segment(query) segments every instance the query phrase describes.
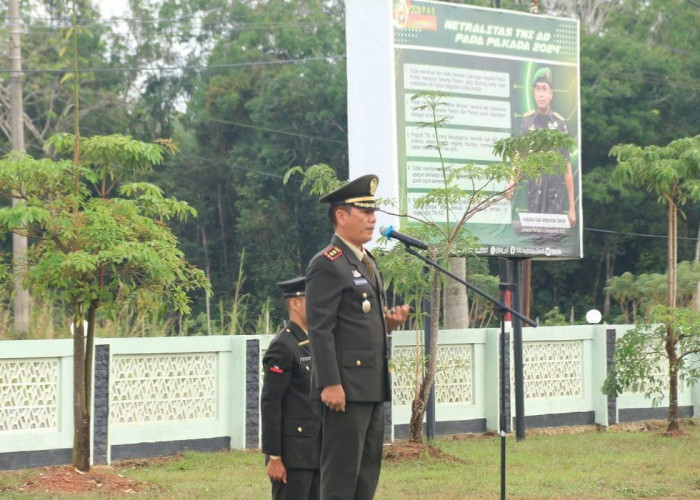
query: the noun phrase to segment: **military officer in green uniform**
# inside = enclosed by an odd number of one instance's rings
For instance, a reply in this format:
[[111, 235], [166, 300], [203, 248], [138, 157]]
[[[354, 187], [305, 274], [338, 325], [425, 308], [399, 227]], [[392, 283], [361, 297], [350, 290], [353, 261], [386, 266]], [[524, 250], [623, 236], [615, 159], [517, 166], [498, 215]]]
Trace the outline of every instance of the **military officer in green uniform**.
[[320, 498], [320, 415], [318, 404], [310, 402], [311, 352], [306, 322], [305, 280], [303, 276], [278, 283], [283, 293], [291, 321], [272, 340], [263, 358], [264, 379], [261, 400], [262, 428], [262, 450], [266, 457], [266, 468], [272, 484], [272, 500], [308, 500]]
[[329, 246], [314, 256], [308, 267], [306, 277], [307, 313], [312, 352], [312, 399], [318, 399], [322, 404], [321, 499], [325, 500], [338, 499], [370, 499], [374, 496], [380, 472], [384, 426], [384, 402], [390, 399], [390, 383], [388, 371], [388, 333], [405, 321], [410, 310], [407, 305], [387, 310], [382, 280], [373, 257], [363, 245], [372, 239], [375, 223], [377, 175], [365, 175], [322, 197], [319, 201], [330, 204], [329, 214], [335, 233]]
[[[565, 150], [562, 154], [566, 161], [566, 167], [564, 173], [544, 175], [536, 179], [529, 179], [527, 185], [527, 199], [529, 213], [566, 213], [571, 228], [576, 225], [576, 214], [574, 194], [574, 182], [569, 151]], [[533, 77], [533, 92], [536, 108], [526, 113], [521, 124], [520, 132], [522, 136], [530, 130], [541, 129], [548, 129], [557, 130], [568, 133], [564, 117], [552, 110], [551, 103], [554, 95], [552, 87], [552, 72], [550, 68], [544, 67], [536, 71]]]

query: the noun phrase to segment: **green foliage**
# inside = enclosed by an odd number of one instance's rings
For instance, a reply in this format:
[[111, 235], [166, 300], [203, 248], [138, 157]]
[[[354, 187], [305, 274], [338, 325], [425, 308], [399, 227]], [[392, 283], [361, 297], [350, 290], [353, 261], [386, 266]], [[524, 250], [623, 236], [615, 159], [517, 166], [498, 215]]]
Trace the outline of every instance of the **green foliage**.
[[[14, 153], [0, 161], [0, 192], [9, 193], [14, 192], [19, 201], [15, 206], [0, 208], [0, 227], [5, 231], [26, 235], [34, 241], [28, 252], [26, 283], [39, 293], [52, 292], [72, 306], [74, 320], [82, 320], [90, 304], [102, 304], [108, 313], [119, 303], [131, 303], [144, 314], [162, 310], [168, 305], [182, 314], [189, 311], [189, 292], [199, 288], [208, 290], [209, 286], [202, 272], [187, 263], [175, 237], [166, 224], [172, 217], [184, 218], [195, 213], [187, 204], [164, 196], [159, 188], [143, 183], [122, 185], [121, 192], [131, 197], [105, 197], [110, 190], [99, 190], [108, 180], [113, 184], [122, 173], [142, 171], [162, 158], [162, 146], [143, 144], [120, 137], [95, 137], [85, 139], [81, 166], [65, 161], [35, 160], [27, 155]], [[73, 143], [70, 135], [64, 134], [47, 142], [58, 153], [69, 154]], [[103, 196], [91, 196], [90, 185]]]
[[[499, 321], [499, 317], [495, 313], [494, 304], [477, 293], [469, 289], [467, 293], [469, 300], [469, 324], [476, 328], [482, 328], [496, 325]], [[485, 293], [493, 297], [498, 297], [500, 280], [499, 276], [492, 276], [487, 274], [471, 273], [468, 265], [467, 272], [467, 280], [473, 285]], [[482, 259], [468, 259], [469, 262], [476, 260], [484, 261]]]
[[334, 190], [342, 186], [346, 181], [342, 181], [338, 179], [335, 170], [327, 164], [322, 163], [310, 166], [306, 169], [300, 166], [293, 167], [286, 171], [283, 178], [283, 184], [287, 185], [290, 179], [294, 174], [298, 174], [302, 176], [302, 181], [300, 187], [302, 190], [307, 189], [310, 195], [321, 196]]
[[[162, 160], [169, 167], [148, 179], [179, 199], [187, 199], [199, 214], [198, 220], [171, 221], [189, 261], [209, 267], [214, 291], [228, 305], [232, 301], [241, 250], [247, 249], [245, 291], [250, 297], [250, 309], [257, 310], [275, 291], [274, 282], [302, 272], [307, 262], [329, 235], [324, 208], [292, 187], [298, 179], [294, 174], [286, 186], [279, 182], [290, 167], [325, 163], [333, 166], [339, 179], [348, 178], [344, 3], [339, 1], [299, 0], [292, 2], [230, 2], [226, 0], [147, 0], [130, 3], [130, 11], [119, 24], [100, 20], [92, 2], [78, 2], [77, 25], [70, 35], [77, 35], [81, 127], [91, 134], [123, 132], [145, 142], [175, 135], [183, 154]], [[532, 263], [533, 316], [542, 316], [555, 305], [565, 311], [585, 300], [602, 310], [605, 281], [613, 275], [663, 272], [665, 241], [642, 237], [638, 234], [664, 234], [665, 210], [652, 201], [657, 196], [633, 185], [615, 186], [609, 181], [616, 161], [607, 154], [616, 143], [646, 145], [663, 144], [696, 134], [700, 127], [698, 83], [700, 73], [700, 10], [685, 0], [625, 0], [614, 5], [600, 29], [588, 30], [592, 5], [573, 10], [570, 2], [540, 2], [541, 13], [569, 16], [578, 15], [581, 20], [581, 122], [585, 257], [579, 261]], [[47, 136], [72, 129], [72, 80], [60, 83], [70, 65], [66, 36], [71, 4], [29, 1], [22, 8], [22, 41], [27, 150], [37, 158]], [[686, 203], [679, 225], [679, 259], [693, 259], [700, 209], [697, 203]], [[530, 1], [502, 1], [502, 8], [527, 12]], [[273, 302], [273, 317], [279, 320], [285, 315], [280, 301]], [[203, 293], [193, 295], [196, 310], [203, 309]], [[10, 150], [5, 136], [0, 139], [0, 152]], [[0, 56], [7, 60], [8, 44], [0, 44]], [[489, 0], [468, 2], [489, 8]], [[7, 76], [0, 75], [0, 86], [7, 86]], [[427, 236], [441, 237], [439, 230]]]
[[556, 305], [552, 310], [548, 311], [544, 316], [542, 323], [543, 326], [553, 326], [564, 325], [568, 324], [566, 317], [562, 314]]
[[[635, 328], [626, 332], [624, 336], [617, 340], [613, 364], [612, 368], [609, 372], [602, 389], [604, 393], [617, 396], [624, 391], [641, 392], [657, 405], [668, 393], [669, 374], [675, 373], [681, 382], [691, 385], [697, 384], [700, 376], [700, 365], [697, 360], [700, 353], [700, 313], [686, 308], [670, 308], [666, 306], [658, 305], [653, 308], [649, 317], [637, 323]], [[666, 346], [668, 341], [672, 342], [678, 361], [669, 365], [667, 371], [663, 370], [664, 362], [668, 360]]]
[[675, 139], [666, 146], [648, 146], [643, 148], [632, 144], [622, 144], [614, 146], [610, 153], [618, 159], [618, 166], [613, 172], [611, 180], [619, 185], [628, 184], [645, 187], [657, 197], [657, 202], [663, 205], [676, 204], [682, 207], [690, 201], [700, 200], [700, 136]]

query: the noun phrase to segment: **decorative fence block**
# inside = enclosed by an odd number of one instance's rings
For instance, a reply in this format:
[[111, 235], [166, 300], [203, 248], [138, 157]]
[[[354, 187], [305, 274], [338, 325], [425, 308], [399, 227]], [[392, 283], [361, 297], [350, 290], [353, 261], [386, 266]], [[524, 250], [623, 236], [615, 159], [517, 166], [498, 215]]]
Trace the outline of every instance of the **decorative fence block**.
[[113, 357], [110, 394], [110, 424], [114, 425], [164, 421], [178, 421], [215, 418], [217, 405], [217, 356], [214, 352], [193, 354], [121, 355]]
[[59, 359], [47, 358], [45, 359], [22, 359], [0, 360], [0, 432], [7, 431], [58, 430]]

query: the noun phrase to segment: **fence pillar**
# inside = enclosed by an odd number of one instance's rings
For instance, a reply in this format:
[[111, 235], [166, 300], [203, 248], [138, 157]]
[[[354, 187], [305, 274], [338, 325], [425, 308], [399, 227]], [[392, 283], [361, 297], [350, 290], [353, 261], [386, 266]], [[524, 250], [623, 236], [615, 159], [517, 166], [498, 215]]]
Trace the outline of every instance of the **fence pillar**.
[[95, 345], [94, 362], [93, 410], [92, 427], [93, 440], [92, 455], [92, 464], [106, 464], [110, 462], [109, 443], [109, 392], [110, 370], [110, 346], [107, 344]]

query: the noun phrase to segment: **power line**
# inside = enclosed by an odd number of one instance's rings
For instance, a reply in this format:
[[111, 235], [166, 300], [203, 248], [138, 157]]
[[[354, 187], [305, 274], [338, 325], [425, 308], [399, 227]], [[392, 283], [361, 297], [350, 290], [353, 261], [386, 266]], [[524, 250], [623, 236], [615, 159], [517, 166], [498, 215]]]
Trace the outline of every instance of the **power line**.
[[[584, 227], [585, 231], [597, 232], [601, 233], [622, 235], [625, 236], [633, 236], [649, 238], [668, 239], [668, 235], [657, 235], [641, 233], [631, 232], [623, 232], [619, 231], [589, 228]], [[680, 240], [694, 241], [698, 241], [697, 237], [693, 238], [689, 237], [682, 237], [678, 236], [677, 239]]]
[[322, 141], [335, 143], [345, 145], [347, 145], [347, 141], [331, 139], [292, 132], [269, 128], [238, 122], [216, 119], [212, 118], [208, 118], [208, 121], [213, 122], [249, 128], [257, 130], [281, 134]]
[[[234, 25], [229, 27], [228, 31], [233, 32], [243, 32], [263, 30], [283, 29], [292, 28], [315, 28], [322, 25], [333, 26], [337, 22], [319, 23], [298, 23], [281, 22], [279, 23], [248, 23], [238, 26]], [[67, 24], [65, 25], [24, 25], [24, 34], [45, 34], [42, 32], [49, 32], [69, 29], [74, 26]], [[169, 33], [177, 32], [181, 33], [185, 32], [195, 36], [209, 33], [212, 31], [203, 29], [196, 33], [192, 32], [192, 28], [188, 26], [168, 26], [162, 30]], [[107, 29], [107, 26], [98, 24], [93, 24], [89, 25], [76, 25], [76, 28], [90, 29], [103, 28]], [[110, 34], [117, 35], [127, 35], [134, 33], [131, 31], [121, 31], [111, 30], [104, 35]], [[37, 30], [35, 31], [26, 31], [28, 30]]]
[[[281, 60], [261, 61], [254, 61], [235, 63], [228, 63], [208, 65], [192, 65], [153, 67], [92, 68], [78, 69], [78, 73], [130, 72], [139, 71], [166, 72], [168, 71], [189, 70], [201, 70], [243, 67], [267, 65], [284, 64], [292, 64], [316, 61], [320, 61], [333, 62], [337, 60], [345, 59], [346, 55], [330, 55], [328, 56], [323, 56]], [[34, 70], [25, 68], [22, 72], [26, 74], [63, 74], [75, 71], [69, 68], [64, 69], [38, 69]], [[10, 73], [10, 69], [0, 69], [0, 74], [5, 73]]]

